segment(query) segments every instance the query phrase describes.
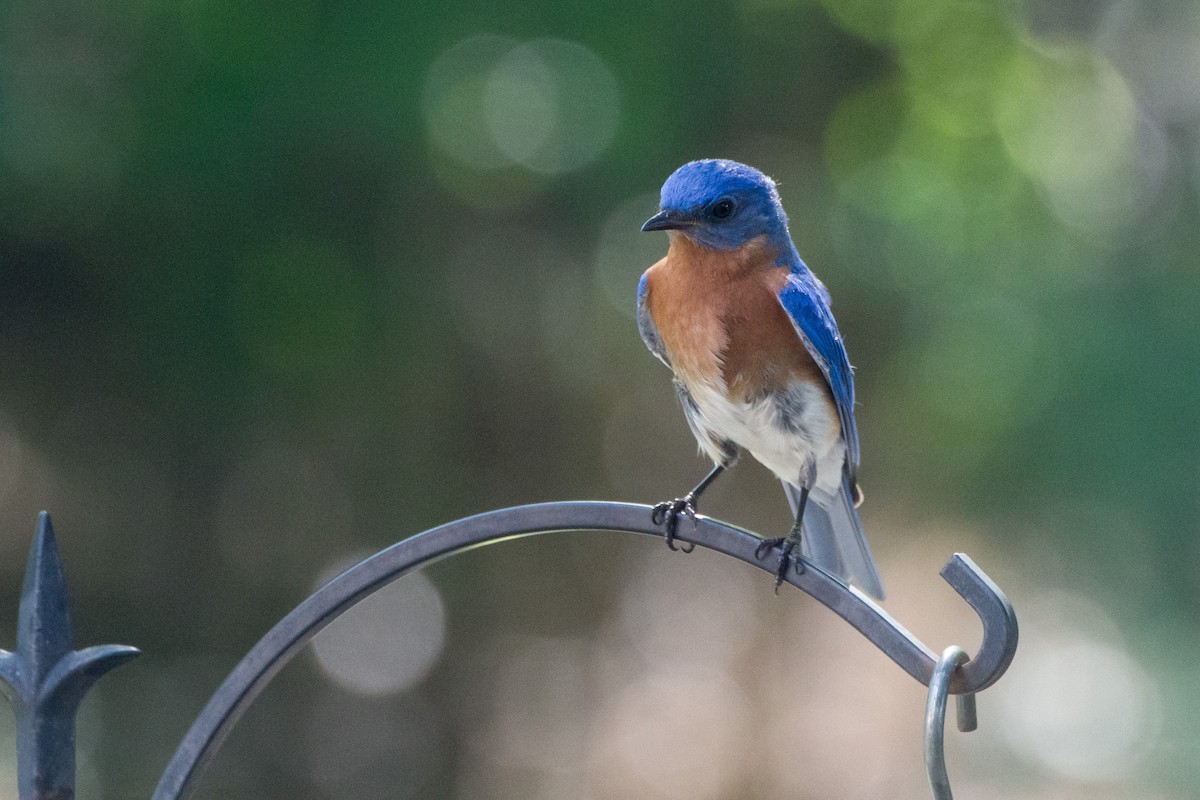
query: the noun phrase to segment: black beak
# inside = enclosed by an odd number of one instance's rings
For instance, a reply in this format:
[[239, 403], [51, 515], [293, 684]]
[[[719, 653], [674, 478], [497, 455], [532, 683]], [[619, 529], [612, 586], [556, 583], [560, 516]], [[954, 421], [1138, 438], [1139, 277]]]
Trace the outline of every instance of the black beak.
[[644, 223], [641, 228], [642, 232], [685, 229], [693, 226], [695, 222], [691, 217], [672, 210], [662, 210]]

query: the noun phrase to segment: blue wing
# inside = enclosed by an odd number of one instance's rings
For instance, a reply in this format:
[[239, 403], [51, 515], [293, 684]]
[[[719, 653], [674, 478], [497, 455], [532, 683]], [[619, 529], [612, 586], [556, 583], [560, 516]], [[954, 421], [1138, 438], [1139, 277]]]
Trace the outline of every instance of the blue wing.
[[650, 352], [666, 365], [671, 367], [667, 354], [665, 346], [649, 311], [647, 304], [647, 278], [644, 273], [639, 282], [637, 293], [637, 322], [639, 333]]
[[859, 444], [854, 412], [854, 396], [853, 377], [850, 363], [830, 307], [830, 297], [824, 286], [802, 263], [793, 268], [784, 287], [779, 293], [779, 299], [795, 326], [806, 348], [821, 369], [832, 391], [838, 411], [847, 450], [847, 466], [852, 488], [859, 463]]

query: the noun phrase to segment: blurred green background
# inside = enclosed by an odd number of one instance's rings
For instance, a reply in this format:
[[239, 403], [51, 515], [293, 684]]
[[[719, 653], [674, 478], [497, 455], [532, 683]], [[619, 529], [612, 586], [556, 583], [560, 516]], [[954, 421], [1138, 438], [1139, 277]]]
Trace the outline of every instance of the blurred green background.
[[[680, 494], [704, 473], [663, 368], [643, 349], [632, 317], [637, 276], [666, 250], [665, 236], [639, 234], [663, 179], [684, 160], [718, 155], [752, 163], [778, 179], [799, 251], [827, 285], [857, 373], [866, 524], [890, 594], [886, 608], [932, 646], [979, 643], [975, 618], [936, 574], [954, 550], [966, 551], [1008, 591], [1022, 622], [1022, 646], [1010, 675], [980, 697], [980, 732], [948, 735], [950, 773], [964, 798], [1176, 798], [1200, 793], [1200, 494], [1195, 392], [1200, 376], [1200, 5], [1183, 1], [742, 0], [719, 4], [446, 3], [3, 0], [0, 21], [0, 644], [12, 648], [21, 572], [37, 509], [53, 511], [75, 607], [77, 644], [133, 643], [146, 655], [100, 682], [80, 713], [80, 798], [145, 798], [201, 704], [254, 641], [321, 581], [355, 559], [436, 524], [496, 507], [577, 497], [653, 502]], [[395, 584], [331, 627], [277, 679], [230, 738], [201, 785], [201, 798], [926, 798], [921, 755], [922, 688], [815, 602], [791, 590], [773, 598], [768, 575], [705, 553], [683, 557], [639, 536], [550, 536], [474, 551]], [[702, 511], [774, 536], [790, 524], [779, 484], [749, 458], [705, 496]], [[0, 797], [16, 797], [11, 719], [0, 713]]]

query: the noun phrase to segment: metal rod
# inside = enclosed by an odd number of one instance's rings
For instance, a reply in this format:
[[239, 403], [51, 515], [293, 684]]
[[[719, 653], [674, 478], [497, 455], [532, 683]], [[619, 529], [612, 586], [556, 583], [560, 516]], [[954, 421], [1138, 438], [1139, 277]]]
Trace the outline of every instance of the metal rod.
[[976, 694], [961, 694], [956, 696], [956, 718], [958, 730], [965, 733], [974, 731], [978, 728]]
[[946, 648], [937, 663], [929, 687], [924, 722], [924, 746], [926, 767], [931, 787], [935, 800], [953, 800], [944, 758], [944, 732], [947, 701], [951, 676], [960, 665], [967, 660], [967, 654], [959, 646], [953, 645]]
[[[303, 601], [260, 640], [225, 679], [191, 727], [166, 769], [152, 800], [182, 800], [189, 795], [199, 775], [238, 718], [273, 677], [321, 629], [355, 603], [404, 574], [451, 555], [481, 545], [555, 531], [620, 531], [661, 537], [662, 530], [651, 523], [649, 506], [606, 502], [562, 502], [502, 509], [449, 523], [392, 545], [345, 571]], [[1016, 616], [1004, 595], [968, 557], [956, 553], [940, 574], [976, 610], [984, 629], [980, 651], [949, 679], [949, 693], [975, 693], [996, 682], [1012, 661], [1017, 641]], [[806, 562], [802, 574], [790, 569], [785, 580], [818, 600], [857, 629], [914, 678], [927, 686], [934, 677], [934, 653], [862, 593]], [[742, 529], [701, 516], [695, 526], [683, 526], [678, 538], [754, 565], [773, 575], [777, 569], [776, 556], [760, 561], [754, 556], [761, 539]]]

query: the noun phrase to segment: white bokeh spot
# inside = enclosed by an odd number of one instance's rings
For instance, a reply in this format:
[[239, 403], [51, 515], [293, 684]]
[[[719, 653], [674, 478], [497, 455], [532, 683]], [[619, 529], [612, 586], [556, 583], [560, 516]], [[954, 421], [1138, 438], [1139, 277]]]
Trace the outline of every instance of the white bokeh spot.
[[[444, 606], [438, 588], [422, 573], [416, 571], [397, 580], [365, 598], [347, 611], [313, 639], [312, 648], [318, 667], [329, 679], [346, 690], [363, 695], [383, 695], [402, 691], [411, 687], [424, 678], [437, 661], [444, 647], [446, 622]], [[319, 584], [323, 584], [349, 566], [352, 562], [342, 562], [325, 571]]]
[[464, 165], [481, 170], [518, 166], [543, 174], [556, 174], [579, 169], [593, 162], [609, 147], [618, 129], [620, 96], [617, 80], [606, 63], [582, 44], [556, 39], [539, 39], [522, 43], [499, 36], [485, 35], [468, 38], [446, 50], [432, 65], [426, 80], [423, 106], [428, 133], [437, 147]]

